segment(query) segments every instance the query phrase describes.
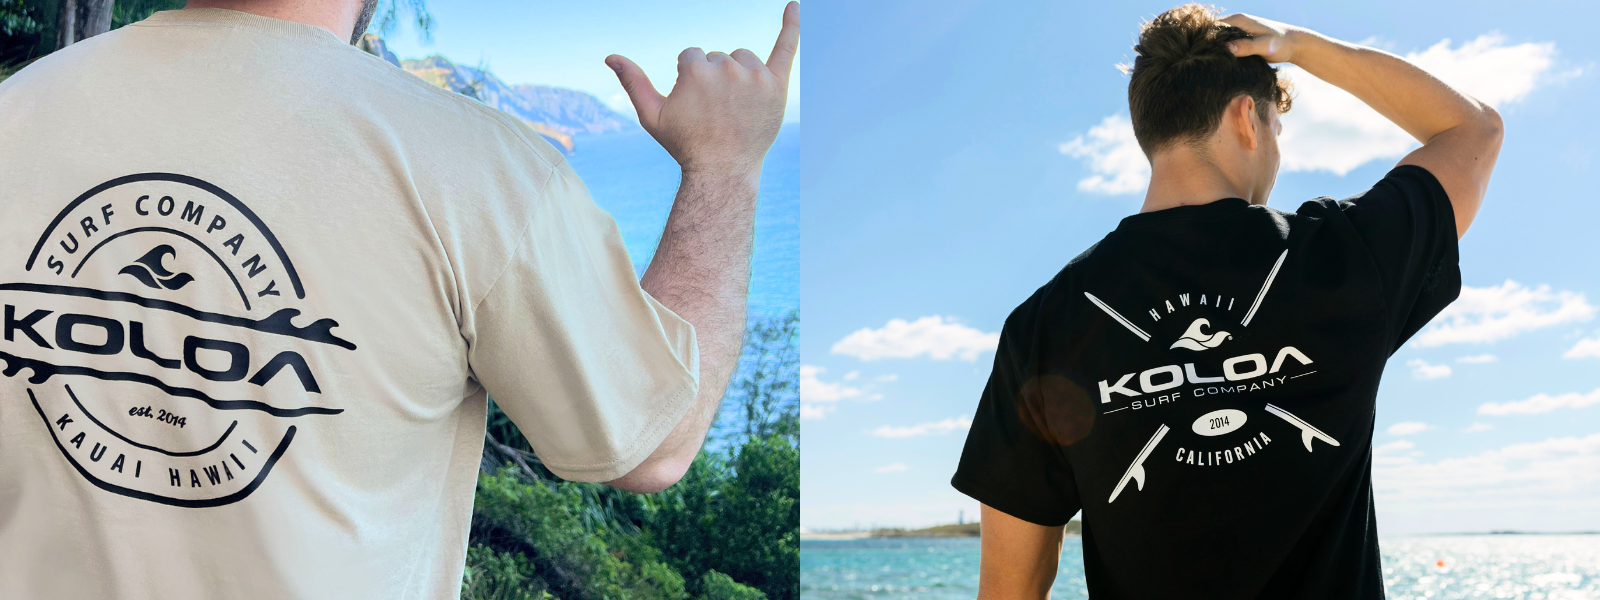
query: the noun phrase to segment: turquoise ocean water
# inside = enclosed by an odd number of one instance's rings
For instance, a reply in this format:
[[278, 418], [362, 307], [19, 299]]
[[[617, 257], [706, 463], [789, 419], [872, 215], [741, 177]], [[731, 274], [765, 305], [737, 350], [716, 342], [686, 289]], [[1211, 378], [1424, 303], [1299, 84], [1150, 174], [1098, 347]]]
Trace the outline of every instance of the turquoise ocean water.
[[[679, 181], [678, 164], [646, 133], [639, 129], [635, 132], [575, 137], [575, 151], [566, 158], [585, 183], [597, 204], [616, 218], [637, 273], [642, 275], [650, 260], [667, 219]], [[799, 307], [799, 167], [800, 125], [788, 124], [781, 131], [764, 164], [758, 203], [750, 296], [750, 316], [755, 317], [779, 315]]]
[[[1600, 535], [1439, 535], [1383, 538], [1381, 547], [1387, 596], [1392, 600], [1518, 599], [1531, 600], [1600, 600]], [[935, 538], [931, 539], [872, 539], [841, 541], [802, 541], [801, 595], [804, 600], [950, 600], [975, 598], [977, 591], [980, 541], [976, 538]], [[1059, 600], [1087, 598], [1082, 568], [1080, 538], [1067, 538], [1051, 598]]]

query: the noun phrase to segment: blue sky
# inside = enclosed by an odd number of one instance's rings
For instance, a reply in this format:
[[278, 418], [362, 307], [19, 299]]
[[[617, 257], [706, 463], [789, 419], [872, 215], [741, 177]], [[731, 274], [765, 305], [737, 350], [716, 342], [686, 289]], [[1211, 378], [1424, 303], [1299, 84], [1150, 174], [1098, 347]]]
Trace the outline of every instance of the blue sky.
[[[462, 65], [477, 66], [482, 63], [508, 84], [539, 84], [588, 91], [621, 113], [634, 114], [613, 72], [603, 64], [603, 58], [616, 52], [640, 64], [660, 92], [668, 93], [676, 76], [676, 56], [684, 49], [695, 45], [707, 51], [747, 48], [766, 60], [781, 25], [781, 16], [786, 0], [689, 0], [665, 3], [636, 1], [594, 0], [583, 2], [533, 2], [506, 0], [430, 0], [426, 3], [435, 21], [431, 42], [422, 40], [406, 21], [384, 39], [400, 58], [419, 58], [438, 53]], [[790, 81], [790, 95], [784, 122], [799, 122], [800, 59], [797, 55]]]
[[[802, 151], [803, 460], [801, 525], [815, 530], [877, 525], [920, 526], [974, 517], [978, 505], [948, 487], [970, 418], [989, 371], [995, 335], [1009, 311], [1077, 254], [1138, 208], [1143, 192], [1142, 156], [1126, 144], [1126, 79], [1113, 65], [1129, 60], [1138, 22], [1172, 6], [1166, 2], [1071, 3], [970, 1], [814, 2], [807, 6], [807, 132]], [[1600, 245], [1596, 241], [1600, 196], [1594, 190], [1600, 117], [1595, 110], [1600, 70], [1589, 8], [1577, 3], [1511, 11], [1490, 2], [1346, 2], [1223, 4], [1406, 55], [1499, 107], [1508, 128], [1486, 205], [1460, 247], [1464, 297], [1391, 359], [1379, 397], [1374, 478], [1380, 529], [1386, 534], [1459, 531], [1600, 529]], [[1295, 111], [1285, 117], [1284, 164], [1270, 206], [1290, 211], [1309, 198], [1356, 194], [1383, 175], [1411, 143], [1303, 72]]]

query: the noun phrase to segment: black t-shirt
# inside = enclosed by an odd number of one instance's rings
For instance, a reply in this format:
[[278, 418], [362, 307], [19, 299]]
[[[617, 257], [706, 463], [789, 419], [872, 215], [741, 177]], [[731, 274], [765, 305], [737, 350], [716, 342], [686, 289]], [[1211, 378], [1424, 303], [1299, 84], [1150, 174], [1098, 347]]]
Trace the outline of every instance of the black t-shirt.
[[1084, 564], [1092, 598], [1380, 598], [1384, 596], [1371, 489], [1371, 446], [1377, 389], [1387, 357], [1459, 294], [1460, 281], [1453, 210], [1439, 182], [1423, 168], [1402, 165], [1363, 194], [1342, 200], [1319, 197], [1288, 213], [1234, 199], [1134, 215], [1068, 265], [1009, 316], [952, 485], [985, 504], [1034, 524], [1061, 525], [1082, 509]]

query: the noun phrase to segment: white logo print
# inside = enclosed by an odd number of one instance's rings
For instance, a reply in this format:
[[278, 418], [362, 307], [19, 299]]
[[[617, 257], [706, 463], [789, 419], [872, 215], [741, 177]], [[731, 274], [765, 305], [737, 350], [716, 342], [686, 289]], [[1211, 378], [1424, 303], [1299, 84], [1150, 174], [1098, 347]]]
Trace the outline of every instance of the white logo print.
[[1225, 331], [1218, 331], [1213, 334], [1204, 334], [1204, 328], [1210, 325], [1208, 319], [1200, 318], [1194, 321], [1185, 332], [1169, 349], [1183, 348], [1195, 351], [1201, 351], [1216, 347], [1226, 340], [1231, 338], [1231, 334]]
[[1302, 430], [1302, 441], [1308, 452], [1313, 452], [1312, 441], [1319, 439], [1335, 447], [1340, 445], [1338, 441], [1302, 419], [1275, 405], [1268, 403], [1265, 407], [1266, 411], [1279, 417]]
[[1142, 464], [1150, 455], [1154, 449], [1161, 441], [1169, 430], [1165, 424], [1161, 424], [1158, 430], [1142, 449], [1119, 482], [1108, 500], [1108, 504], [1115, 501], [1130, 480], [1134, 481], [1138, 489], [1142, 491], [1143, 484], [1145, 479], [1145, 470]]

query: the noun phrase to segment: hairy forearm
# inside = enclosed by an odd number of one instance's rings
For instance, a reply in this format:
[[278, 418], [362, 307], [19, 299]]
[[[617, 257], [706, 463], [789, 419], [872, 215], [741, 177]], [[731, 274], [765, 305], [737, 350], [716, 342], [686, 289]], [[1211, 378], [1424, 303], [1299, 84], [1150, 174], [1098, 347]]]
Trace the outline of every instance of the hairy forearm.
[[718, 411], [724, 391], [738, 361], [744, 329], [752, 247], [758, 175], [685, 173], [656, 253], [640, 283], [642, 288], [695, 327], [700, 359], [699, 392], [693, 408], [646, 461], [650, 467], [612, 483], [620, 488], [652, 491], [667, 486], [686, 470], [701, 445]]
[[1315, 76], [1352, 94], [1424, 144], [1440, 134], [1459, 126], [1491, 119], [1492, 110], [1477, 100], [1453, 88], [1400, 57], [1378, 49], [1347, 43], [1311, 31], [1299, 30], [1289, 34], [1296, 36], [1293, 63]]

